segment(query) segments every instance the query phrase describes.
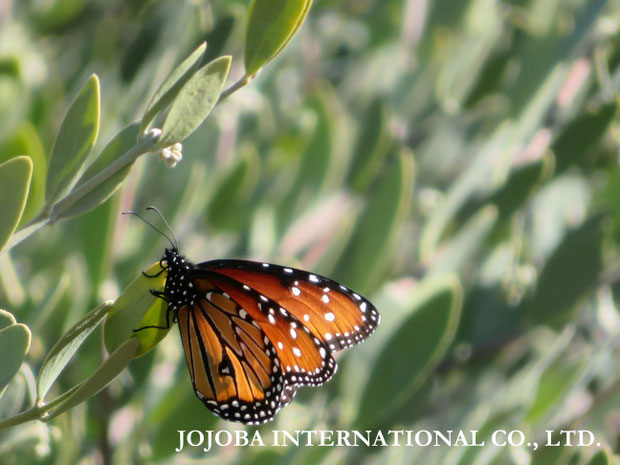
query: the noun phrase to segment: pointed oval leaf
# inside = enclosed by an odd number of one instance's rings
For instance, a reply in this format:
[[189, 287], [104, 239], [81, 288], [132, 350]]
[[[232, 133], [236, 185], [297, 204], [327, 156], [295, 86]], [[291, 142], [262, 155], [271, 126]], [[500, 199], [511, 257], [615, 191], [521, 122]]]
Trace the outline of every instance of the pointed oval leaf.
[[18, 228], [26, 224], [37, 215], [44, 206], [45, 181], [47, 168], [47, 157], [37, 131], [31, 122], [23, 122], [13, 132], [0, 148], [0, 162], [5, 162], [17, 156], [24, 155], [29, 156], [33, 164], [32, 173], [32, 179], [30, 185], [27, 203]]
[[552, 148], [557, 158], [557, 171], [562, 172], [572, 165], [582, 165], [588, 163], [592, 158], [594, 148], [598, 145], [616, 116], [618, 103], [615, 101], [600, 106], [594, 111], [587, 111], [587, 108], [577, 114], [575, 118], [566, 125], [553, 143]]
[[62, 196], [69, 188], [85, 162], [87, 157], [95, 143], [98, 134], [100, 114], [100, 96], [99, 81], [96, 75], [92, 75], [76, 97], [59, 128], [50, 156], [47, 175], [45, 198], [48, 205], [52, 204]]
[[373, 425], [402, 408], [405, 401], [422, 386], [431, 372], [443, 358], [456, 333], [461, 313], [462, 299], [462, 288], [457, 278], [452, 275], [444, 275], [422, 282], [416, 291], [417, 295], [410, 312], [395, 329], [373, 363], [371, 382], [365, 387], [359, 407], [357, 423], [360, 427]]
[[0, 397], [8, 384], [18, 371], [23, 363], [30, 346], [31, 333], [28, 327], [24, 324], [18, 323], [6, 327], [0, 330], [0, 367], [3, 367], [0, 371]]
[[0, 329], [3, 329], [11, 325], [16, 324], [16, 320], [15, 318], [11, 313], [4, 310], [0, 309]]
[[41, 367], [36, 385], [37, 397], [37, 402], [42, 402], [49, 389], [87, 337], [99, 324], [110, 310], [111, 302], [107, 302], [100, 305], [90, 312], [65, 333], [57, 343], [53, 347], [47, 355]]
[[312, 0], [253, 0], [249, 7], [248, 22], [246, 33], [244, 63], [245, 61], [246, 76], [252, 76], [268, 62], [278, 55], [302, 24], [312, 4]]
[[403, 149], [399, 155], [395, 163], [387, 170], [370, 199], [357, 223], [355, 232], [347, 250], [343, 255], [343, 259], [336, 271], [336, 277], [340, 276], [342, 281], [346, 281], [350, 286], [363, 292], [371, 290], [373, 284], [381, 282], [381, 275], [385, 272], [394, 251], [395, 237], [408, 214], [413, 194], [414, 172], [414, 162], [413, 155], [410, 151]]
[[540, 419], [554, 408], [559, 407], [561, 401], [571, 389], [575, 387], [576, 383], [581, 377], [583, 370], [587, 363], [590, 357], [585, 357], [581, 360], [573, 361], [560, 360], [555, 362], [543, 372], [540, 378], [533, 401], [526, 415], [525, 420], [530, 423]]
[[552, 253], [539, 274], [535, 291], [532, 297], [522, 303], [521, 313], [534, 322], [547, 324], [557, 327], [562, 327], [571, 317], [578, 301], [597, 286], [603, 269], [603, 254], [604, 234], [601, 217], [594, 217], [575, 229], [568, 232], [563, 240]]
[[460, 272], [465, 267], [470, 264], [483, 245], [485, 240], [492, 230], [498, 218], [498, 210], [494, 205], [490, 205], [483, 208], [478, 212], [457, 232], [453, 238], [445, 243], [433, 258], [429, 265], [429, 274], [448, 272]]
[[[76, 189], [92, 181], [92, 179], [122, 156], [137, 144], [139, 133], [139, 122], [134, 122], [119, 132], [106, 146], [101, 153], [87, 169], [77, 182], [75, 188]], [[134, 159], [99, 184], [91, 191], [65, 210], [57, 211], [57, 219], [76, 216], [89, 211], [105, 202], [116, 190], [127, 176], [136, 159]], [[58, 206], [63, 202], [59, 202]]]
[[592, 457], [588, 463], [588, 465], [610, 465], [614, 463], [612, 459], [607, 450], [601, 450], [592, 456]]
[[[130, 284], [113, 304], [104, 327], [104, 341], [108, 351], [112, 352], [127, 340], [133, 337], [139, 341], [139, 346], [135, 355], [137, 357], [145, 354], [157, 345], [167, 334], [170, 328], [165, 329], [147, 328], [136, 332], [132, 330], [150, 326], [167, 326], [166, 315], [167, 305], [163, 300], [157, 298], [151, 294], [150, 290], [163, 291], [167, 272], [163, 272], [157, 277], [151, 278], [141, 275]], [[153, 276], [162, 271], [158, 261], [144, 273]]]
[[349, 171], [347, 182], [352, 188], [359, 192], [364, 192], [371, 185], [387, 156], [392, 142], [390, 135], [388, 107], [381, 98], [376, 98], [370, 104], [362, 121], [354, 153], [354, 159]]
[[256, 151], [247, 151], [242, 153], [238, 161], [225, 172], [223, 172], [208, 207], [206, 218], [210, 227], [221, 229], [233, 229], [246, 228], [248, 219], [247, 208], [251, 202], [251, 195], [259, 179], [260, 165], [260, 160]]
[[183, 86], [174, 100], [167, 115], [162, 128], [162, 133], [157, 144], [157, 148], [164, 148], [183, 141], [187, 137], [202, 123], [212, 110], [217, 102], [228, 75], [231, 63], [231, 56], [224, 56], [214, 60], [197, 71], [192, 76]]
[[207, 46], [206, 42], [202, 42], [198, 48], [166, 77], [154, 94], [145, 111], [140, 124], [140, 133], [145, 132], [150, 124], [158, 114], [171, 103], [178, 94], [183, 85], [188, 81], [200, 64], [205, 54]]
[[6, 245], [16, 228], [22, 216], [26, 204], [32, 173], [32, 163], [29, 157], [25, 156], [18, 156], [4, 163], [0, 164], [0, 251]]
[[123, 344], [113, 353], [104, 362], [89, 378], [72, 390], [71, 394], [65, 397], [62, 401], [51, 408], [46, 416], [44, 416], [43, 421], [47, 421], [94, 396], [107, 386], [130, 362], [134, 358], [139, 342], [135, 339], [130, 339]]

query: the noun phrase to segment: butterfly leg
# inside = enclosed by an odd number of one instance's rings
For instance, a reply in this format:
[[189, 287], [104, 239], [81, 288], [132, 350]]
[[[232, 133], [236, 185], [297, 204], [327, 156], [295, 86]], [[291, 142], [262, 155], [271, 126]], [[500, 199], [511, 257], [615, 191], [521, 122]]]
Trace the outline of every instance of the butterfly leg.
[[156, 297], [161, 299], [167, 302], [169, 302], [164, 292], [160, 291], [157, 291], [153, 289], [150, 289], [150, 293]]
[[143, 275], [148, 278], [154, 278], [158, 277], [165, 271], [167, 270], [163, 269], [157, 273], [152, 275], [147, 273], [143, 271], [142, 272]]
[[166, 330], [171, 328], [170, 319], [170, 314], [172, 311], [169, 305], [166, 312], [166, 321], [167, 325], [165, 326], [152, 325], [144, 326], [140, 328], [136, 329], [133, 330], [134, 333], [137, 332], [141, 331], [145, 329], [162, 329]]
[[154, 278], [159, 276], [169, 267], [165, 266], [164, 267], [163, 261], [165, 260], [161, 259], [159, 263], [161, 268], [162, 268], [158, 273], [151, 275], [143, 271], [142, 272], [143, 275], [148, 278]]
[[[168, 329], [171, 327], [170, 320], [170, 314], [172, 311], [169, 305], [166, 312], [166, 320], [167, 326], [150, 325], [139, 328], [132, 331], [137, 332], [141, 331], [145, 329]], [[150, 293], [156, 297], [161, 299], [167, 302], [170, 302], [166, 297], [164, 292], [157, 291], [151, 288]]]

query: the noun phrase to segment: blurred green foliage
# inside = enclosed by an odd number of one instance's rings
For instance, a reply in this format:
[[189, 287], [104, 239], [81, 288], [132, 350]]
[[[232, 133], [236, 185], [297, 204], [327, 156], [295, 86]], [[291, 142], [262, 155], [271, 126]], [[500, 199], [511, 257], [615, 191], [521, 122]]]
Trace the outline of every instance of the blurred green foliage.
[[[28, 422], [0, 432], [1, 465], [88, 463], [184, 463], [192, 457], [223, 463], [253, 463], [596, 464], [617, 463], [620, 407], [620, 315], [617, 307], [620, 296], [620, 172], [619, 168], [620, 0], [321, 0], [281, 2], [296, 7], [273, 19], [290, 28], [308, 16], [293, 38], [282, 27], [281, 42], [257, 43], [251, 38], [262, 29], [258, 18], [247, 35], [249, 0], [176, 1], [56, 0], [10, 2], [0, 7], [0, 164], [0, 244], [44, 209], [47, 178], [62, 168], [80, 184], [130, 146], [142, 114], [144, 127], [163, 125], [157, 112], [167, 106], [197, 68], [196, 56], [177, 67], [206, 39], [205, 63], [226, 54], [232, 57], [227, 88], [270, 61], [256, 78], [218, 104], [207, 120], [183, 142], [184, 160], [171, 170], [153, 156], [139, 158], [71, 212], [83, 215], [44, 227], [0, 257], [0, 309], [0, 352], [0, 422], [32, 407], [39, 391], [57, 401], [50, 414], [75, 406], [48, 422]], [[183, 252], [195, 262], [231, 256], [295, 265], [337, 279], [370, 297], [382, 314], [383, 322], [371, 339], [339, 356], [340, 372], [320, 389], [302, 389], [293, 403], [260, 429], [266, 436], [274, 429], [476, 429], [484, 440], [496, 429], [524, 430], [530, 439], [543, 442], [546, 429], [591, 429], [602, 447], [572, 448], [301, 448], [189, 448], [177, 455], [178, 430], [238, 429], [210, 414], [193, 394], [178, 334], [174, 330], [153, 349], [118, 373], [136, 353], [159, 341], [110, 342], [109, 328], [119, 322], [110, 316], [105, 336], [113, 356], [107, 358], [99, 323], [113, 301], [134, 281], [123, 298], [139, 306], [130, 316], [138, 323], [149, 304], [140, 273], [161, 257], [166, 242], [143, 223], [119, 214], [124, 209], [142, 210], [156, 204], [173, 224]], [[60, 126], [72, 102], [86, 99], [84, 115], [100, 111], [97, 142], [91, 153], [86, 147], [96, 131], [97, 118], [79, 119], [85, 133], [69, 135]], [[80, 155], [70, 167], [49, 163], [51, 157], [70, 156], [77, 143]], [[52, 198], [67, 187], [65, 181], [52, 185]], [[176, 67], [175, 79], [159, 86]], [[93, 91], [96, 73], [102, 96]]]

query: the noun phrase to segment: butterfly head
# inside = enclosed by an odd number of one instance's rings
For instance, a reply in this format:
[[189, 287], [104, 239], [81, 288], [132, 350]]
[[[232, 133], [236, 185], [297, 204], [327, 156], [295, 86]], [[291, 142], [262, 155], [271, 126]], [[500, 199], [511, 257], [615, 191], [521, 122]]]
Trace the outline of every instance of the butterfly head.
[[185, 256], [181, 255], [176, 247], [172, 248], [165, 248], [164, 255], [161, 261], [162, 267], [168, 269], [169, 274], [172, 273], [176, 273], [188, 270], [193, 267], [192, 263], [187, 260]]

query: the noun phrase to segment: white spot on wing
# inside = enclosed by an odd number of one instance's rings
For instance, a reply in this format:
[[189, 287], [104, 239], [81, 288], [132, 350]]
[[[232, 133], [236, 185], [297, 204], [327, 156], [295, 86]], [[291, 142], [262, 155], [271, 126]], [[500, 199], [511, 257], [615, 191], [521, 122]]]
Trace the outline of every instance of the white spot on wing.
[[328, 321], [334, 321], [335, 317], [334, 313], [330, 312], [329, 312], [325, 314], [325, 319]]

